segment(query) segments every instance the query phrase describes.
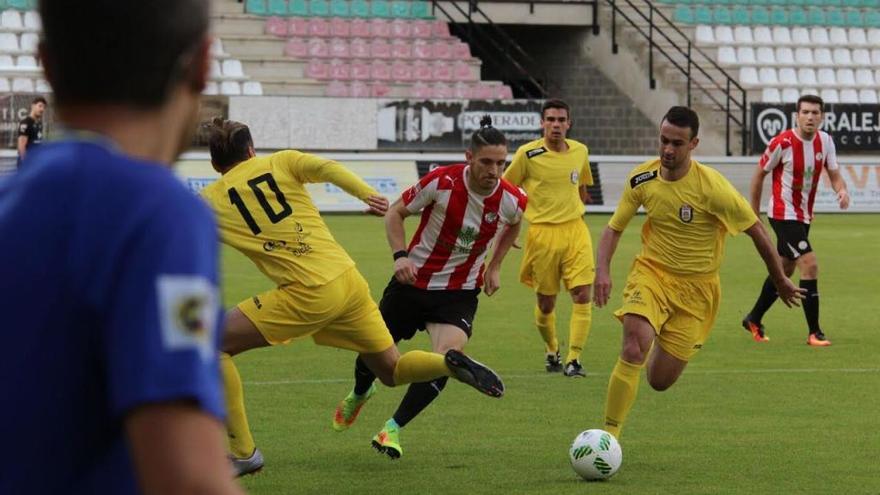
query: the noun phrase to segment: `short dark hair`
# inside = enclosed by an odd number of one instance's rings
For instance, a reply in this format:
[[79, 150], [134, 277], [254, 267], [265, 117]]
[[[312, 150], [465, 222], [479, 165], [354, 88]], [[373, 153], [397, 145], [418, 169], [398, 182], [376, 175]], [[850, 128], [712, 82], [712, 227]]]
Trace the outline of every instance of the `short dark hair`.
[[253, 148], [253, 140], [249, 129], [247, 125], [237, 121], [227, 120], [217, 117], [209, 125], [209, 147], [212, 163], [222, 170], [226, 170], [232, 166], [249, 158], [249, 148]]
[[554, 98], [546, 100], [542, 106], [541, 113], [541, 117], [543, 120], [546, 110], [552, 108], [561, 109], [565, 109], [570, 118], [571, 113], [569, 105], [564, 101], [560, 99]]
[[145, 0], [130, 1], [108, 0], [39, 0], [39, 8], [43, 29], [40, 50], [49, 80], [53, 87], [56, 103], [60, 105], [71, 104], [120, 103], [145, 108], [155, 108], [165, 102], [171, 88], [193, 70], [193, 65], [186, 55], [193, 53], [209, 30], [209, 0]]
[[484, 146], [501, 145], [506, 146], [508, 143], [505, 135], [498, 129], [492, 126], [492, 120], [490, 115], [484, 115], [480, 121], [480, 129], [476, 130], [472, 135], [470, 143], [470, 150], [474, 153]]
[[797, 101], [796, 107], [796, 111], [800, 112], [801, 103], [804, 102], [818, 104], [820, 108], [820, 112], [824, 112], [824, 102], [820, 96], [810, 94], [806, 94], [799, 97]]
[[697, 113], [689, 107], [681, 106], [672, 106], [667, 112], [661, 121], [666, 121], [678, 127], [687, 128], [691, 129], [691, 139], [697, 137], [700, 125]]
[[45, 105], [48, 105], [47, 99], [42, 96], [36, 96], [32, 101], [32, 105], [36, 104], [41, 103]]

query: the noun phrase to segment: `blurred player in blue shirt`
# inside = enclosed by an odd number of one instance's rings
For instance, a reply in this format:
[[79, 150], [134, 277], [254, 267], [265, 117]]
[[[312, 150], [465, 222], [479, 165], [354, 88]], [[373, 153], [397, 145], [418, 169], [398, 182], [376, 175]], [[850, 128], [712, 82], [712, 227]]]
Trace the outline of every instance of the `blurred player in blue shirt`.
[[0, 186], [0, 312], [5, 320], [0, 330], [6, 351], [0, 363], [3, 400], [0, 406], [0, 434], [5, 446], [0, 454], [0, 494], [238, 493], [225, 455], [222, 399], [216, 349], [219, 335], [217, 230], [208, 209], [177, 180], [168, 167], [190, 141], [209, 67], [208, 0], [155, 0], [151, 2], [42, 0], [39, 7], [44, 31], [39, 51], [67, 137], [33, 150], [28, 159], [30, 166]]

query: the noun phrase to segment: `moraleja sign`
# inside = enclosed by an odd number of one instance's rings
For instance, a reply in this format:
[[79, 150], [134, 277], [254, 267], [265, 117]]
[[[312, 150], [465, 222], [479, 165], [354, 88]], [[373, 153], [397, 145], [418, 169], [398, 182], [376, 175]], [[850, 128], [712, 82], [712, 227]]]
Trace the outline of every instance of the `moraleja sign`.
[[[880, 104], [826, 104], [824, 121], [821, 129], [832, 135], [838, 152], [880, 152]], [[796, 104], [774, 104], [754, 103], [752, 107], [752, 144], [751, 151], [756, 154], [762, 153], [772, 138], [784, 130], [796, 126]]]

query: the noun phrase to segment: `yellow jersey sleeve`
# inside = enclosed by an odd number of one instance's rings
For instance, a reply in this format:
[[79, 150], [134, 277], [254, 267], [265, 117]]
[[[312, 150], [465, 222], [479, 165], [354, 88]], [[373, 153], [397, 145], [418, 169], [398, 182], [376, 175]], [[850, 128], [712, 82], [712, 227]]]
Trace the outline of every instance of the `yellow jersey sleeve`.
[[594, 182], [590, 165], [589, 156], [589, 150], [585, 145], [585, 151], [586, 155], [584, 159], [584, 162], [579, 175], [579, 186], [592, 186]]
[[750, 205], [745, 199], [730, 183], [726, 178], [716, 171], [712, 170], [707, 176], [710, 180], [711, 193], [708, 195], [707, 210], [716, 217], [728, 233], [735, 235], [747, 230], [759, 220]]
[[635, 168], [630, 174], [630, 176], [626, 183], [620, 200], [616, 209], [612, 217], [609, 221], [608, 226], [615, 231], [622, 232], [637, 212], [639, 208], [643, 203], [641, 191], [638, 186], [649, 180], [655, 179], [658, 174], [658, 170], [648, 170], [648, 168], [653, 161], [649, 161]]
[[503, 178], [514, 185], [521, 186], [526, 177], [526, 163], [527, 159], [525, 153], [525, 146], [521, 146], [516, 152], [512, 161], [503, 174]]
[[339, 187], [352, 196], [362, 200], [372, 195], [378, 195], [377, 191], [363, 180], [338, 162], [314, 155], [293, 150], [289, 150], [278, 153], [279, 157], [284, 160], [292, 176], [302, 183], [331, 183]]

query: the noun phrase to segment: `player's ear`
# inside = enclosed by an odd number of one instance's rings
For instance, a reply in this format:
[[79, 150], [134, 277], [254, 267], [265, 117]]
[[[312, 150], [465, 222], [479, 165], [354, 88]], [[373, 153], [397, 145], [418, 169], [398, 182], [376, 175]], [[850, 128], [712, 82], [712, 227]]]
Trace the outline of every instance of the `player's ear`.
[[465, 150], [465, 157], [468, 164], [470, 164], [473, 160], [474, 155], [470, 148], [469, 148]]
[[253, 145], [249, 145], [251, 146], [248, 146], [248, 158], [254, 158], [256, 155], [255, 149]]
[[694, 137], [690, 142], [689, 148], [690, 150], [694, 150], [698, 145], [699, 143], [699, 139], [698, 137]]

